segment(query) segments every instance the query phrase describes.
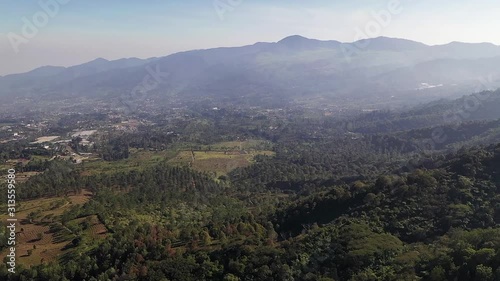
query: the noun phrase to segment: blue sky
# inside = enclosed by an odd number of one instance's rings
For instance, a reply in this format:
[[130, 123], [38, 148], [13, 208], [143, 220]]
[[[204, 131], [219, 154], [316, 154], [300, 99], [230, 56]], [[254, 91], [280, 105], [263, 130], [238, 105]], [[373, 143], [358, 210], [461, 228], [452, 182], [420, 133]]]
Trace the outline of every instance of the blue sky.
[[[364, 30], [374, 18], [374, 13], [388, 10], [389, 3], [396, 0], [360, 0], [342, 1], [328, 0], [147, 0], [33, 0], [0, 0], [0, 75], [27, 71], [42, 65], [74, 65], [100, 57], [115, 59], [126, 57], [146, 57], [162, 56], [179, 51], [224, 46], [238, 46], [262, 41], [273, 42], [289, 35], [298, 34], [311, 38], [349, 42], [360, 38], [358, 30]], [[496, 0], [477, 0], [473, 1], [459, 0], [399, 0], [401, 13], [391, 14], [391, 22], [373, 34], [380, 36], [406, 38], [430, 44], [444, 44], [452, 41], [475, 42], [490, 42], [500, 45], [500, 16], [500, 2]], [[69, 2], [65, 4], [58, 4], [58, 11], [49, 17], [46, 25], [39, 28], [33, 38], [23, 37], [24, 18], [33, 23], [33, 16], [44, 11], [40, 3], [47, 3], [52, 1]], [[27, 39], [17, 45], [17, 53], [12, 45], [12, 33]]]

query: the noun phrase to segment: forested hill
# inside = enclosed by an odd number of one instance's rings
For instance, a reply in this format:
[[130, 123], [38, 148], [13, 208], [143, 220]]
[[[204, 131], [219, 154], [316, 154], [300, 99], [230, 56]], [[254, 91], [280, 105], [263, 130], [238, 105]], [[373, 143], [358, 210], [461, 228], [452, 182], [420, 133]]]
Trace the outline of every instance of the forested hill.
[[[276, 191], [245, 197], [249, 190], [245, 186], [224, 181], [217, 183], [205, 176], [186, 169], [173, 169], [162, 164], [148, 171], [129, 174], [103, 175], [94, 179], [77, 177], [37, 178], [38, 186], [72, 183], [76, 179], [95, 191], [95, 199], [80, 208], [76, 206], [62, 216], [63, 225], [82, 216], [97, 214], [110, 230], [110, 235], [97, 245], [90, 241], [73, 240], [74, 251], [68, 256], [65, 264], [51, 263], [20, 270], [18, 275], [8, 275], [3, 266], [0, 276], [3, 280], [258, 280], [494, 280], [500, 276], [500, 227], [500, 198], [497, 193], [500, 182], [500, 144], [481, 148], [466, 149], [434, 159], [433, 169], [418, 169], [408, 173], [389, 173], [372, 179], [333, 181], [315, 185], [313, 181], [286, 200], [283, 193]], [[175, 218], [161, 223], [153, 221], [163, 216]], [[245, 174], [239, 174], [239, 181], [245, 181]]]
[[434, 126], [443, 126], [456, 125], [462, 122], [500, 119], [500, 90], [496, 91], [485, 91], [463, 96], [462, 98], [451, 100], [444, 99], [420, 105], [408, 110], [388, 111], [377, 111], [361, 115], [349, 121], [348, 125], [350, 130], [361, 133], [384, 133], [407, 130], [423, 128]]

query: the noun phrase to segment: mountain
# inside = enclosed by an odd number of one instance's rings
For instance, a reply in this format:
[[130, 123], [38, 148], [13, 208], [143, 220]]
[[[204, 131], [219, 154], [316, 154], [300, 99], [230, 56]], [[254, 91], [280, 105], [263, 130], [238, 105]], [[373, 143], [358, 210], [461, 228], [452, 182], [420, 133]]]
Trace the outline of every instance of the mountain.
[[[437, 100], [413, 107], [409, 110], [377, 111], [362, 114], [353, 119], [349, 125], [350, 131], [356, 133], [369, 134], [392, 133], [411, 130], [418, 130], [438, 126], [444, 127], [448, 126], [453, 127], [461, 123], [491, 121], [499, 122], [500, 120], [500, 89], [495, 91], [486, 91], [464, 96], [460, 98], [451, 100], [447, 99]], [[497, 123], [494, 127], [498, 128]], [[430, 132], [427, 136], [432, 134]]]
[[109, 61], [103, 58], [99, 58], [92, 61], [79, 65], [68, 67], [44, 66], [26, 73], [7, 75], [0, 78], [0, 94], [5, 93], [9, 93], [9, 95], [14, 97], [20, 94], [33, 94], [42, 89], [57, 89], [58, 85], [65, 83], [69, 83], [81, 77], [87, 77], [92, 75], [119, 69], [127, 69], [143, 65], [154, 60], [154, 58], [144, 60], [136, 58], [121, 59], [113, 61]]
[[[399, 88], [410, 87], [421, 84], [415, 88], [422, 89], [422, 84], [422, 83], [436, 86], [466, 84], [473, 87], [480, 87], [474, 90], [482, 90], [490, 88], [495, 85], [493, 88], [499, 87], [498, 78], [500, 78], [499, 74], [500, 56], [472, 59], [462, 59], [442, 58], [423, 62], [410, 66], [399, 68], [389, 72], [385, 73], [378, 78]], [[424, 88], [429, 86], [423, 85]]]
[[134, 58], [111, 61], [100, 58], [87, 63], [67, 68], [46, 66], [27, 73], [0, 77], [0, 95], [8, 95], [13, 101], [22, 97], [44, 97], [45, 101], [85, 97], [108, 99], [130, 93], [148, 79], [153, 77], [154, 87], [146, 90], [159, 98], [171, 96], [239, 101], [250, 100], [258, 104], [259, 100], [272, 99], [280, 101], [302, 101], [317, 97], [330, 99], [338, 104], [357, 102], [361, 104], [390, 104], [394, 102], [401, 104], [417, 103], [445, 96], [460, 96], [472, 90], [480, 90], [500, 87], [499, 79], [500, 47], [489, 43], [473, 44], [454, 42], [446, 45], [430, 46], [410, 40], [382, 37], [366, 39], [351, 43], [343, 43], [336, 41], [324, 41], [293, 35], [274, 43], [258, 43], [246, 46], [187, 51], [163, 57], [142, 60]]
[[337, 48], [343, 43], [336, 41], [322, 41], [314, 39], [309, 39], [298, 35], [294, 35], [285, 38], [277, 42], [277, 45], [286, 47], [290, 49], [301, 50], [315, 49], [324, 48]]
[[432, 49], [439, 54], [444, 57], [454, 58], [461, 59], [470, 59], [479, 58], [500, 56], [499, 48], [500, 47], [490, 43], [475, 43], [477, 44], [469, 43], [455, 42], [451, 42], [451, 43], [444, 45], [433, 46]]
[[400, 39], [384, 37], [378, 37], [371, 39], [364, 39], [354, 42], [353, 45], [358, 47], [363, 46], [362, 48], [370, 50], [381, 51], [404, 51], [419, 50], [428, 49], [429, 46], [419, 42], [404, 39]]
[[[24, 76], [29, 77], [45, 77], [54, 75], [58, 75], [60, 73], [65, 69], [64, 67], [50, 66], [43, 66], [26, 73]], [[17, 76], [18, 77], [22, 77], [19, 75], [12, 75], [11, 77]]]

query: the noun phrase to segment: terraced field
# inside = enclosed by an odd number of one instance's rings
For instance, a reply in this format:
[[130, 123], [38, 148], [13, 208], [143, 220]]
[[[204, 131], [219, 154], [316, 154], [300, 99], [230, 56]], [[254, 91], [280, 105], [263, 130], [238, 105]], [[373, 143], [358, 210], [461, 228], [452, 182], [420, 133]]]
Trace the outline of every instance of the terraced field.
[[29, 178], [38, 174], [40, 174], [40, 172], [26, 172], [22, 173], [16, 173], [16, 181], [17, 183], [21, 183], [26, 182]]
[[[17, 262], [23, 265], [29, 266], [51, 261], [56, 259], [67, 251], [64, 249], [69, 242], [60, 238], [64, 235], [63, 231], [52, 231], [50, 226], [53, 221], [58, 221], [57, 217], [71, 206], [85, 204], [91, 197], [91, 193], [86, 190], [81, 193], [66, 197], [44, 198], [20, 202], [16, 216], [19, 222], [16, 230], [17, 236], [17, 243], [16, 248], [18, 257]], [[95, 223], [91, 226], [96, 229], [88, 233], [95, 232], [94, 238], [104, 237], [106, 229], [98, 220], [95, 216], [89, 220]], [[0, 220], [4, 222], [8, 216], [1, 214]], [[6, 250], [0, 254], [5, 257]]]
[[89, 227], [90, 234], [92, 238], [96, 238], [98, 239], [106, 237], [108, 231], [105, 225], [100, 222], [96, 215], [92, 215], [90, 220], [91, 222], [90, 229]]

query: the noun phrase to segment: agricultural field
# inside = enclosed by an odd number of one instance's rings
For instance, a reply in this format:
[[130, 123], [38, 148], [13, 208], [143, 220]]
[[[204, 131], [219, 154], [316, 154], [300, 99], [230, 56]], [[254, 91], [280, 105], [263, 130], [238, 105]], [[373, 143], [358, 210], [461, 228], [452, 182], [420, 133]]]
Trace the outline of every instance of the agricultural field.
[[141, 170], [152, 166], [166, 160], [170, 163], [176, 165], [187, 165], [198, 171], [213, 173], [216, 177], [224, 175], [237, 168], [249, 166], [256, 155], [274, 155], [269, 145], [263, 141], [253, 140], [238, 142], [240, 141], [229, 142], [223, 142], [211, 145], [197, 146], [192, 154], [190, 146], [178, 147], [173, 149], [162, 151], [152, 151], [146, 150], [130, 149], [130, 158], [114, 161], [95, 160], [89, 161], [84, 161], [82, 166], [83, 174], [88, 175], [100, 173], [113, 173], [119, 171]]
[[256, 155], [264, 155], [273, 156], [274, 152], [270, 150], [262, 150], [257, 148], [266, 148], [264, 142], [255, 140], [241, 142], [237, 141], [231, 142], [223, 142], [211, 145], [203, 146], [197, 150], [185, 150], [179, 151], [175, 158], [169, 160], [170, 163], [178, 165], [187, 165], [197, 171], [212, 173], [216, 177], [222, 176], [237, 168], [246, 167], [252, 164]]
[[[16, 216], [19, 222], [17, 230], [17, 243], [16, 247], [19, 265], [30, 266], [52, 261], [70, 251], [67, 246], [71, 241], [71, 232], [63, 226], [59, 225], [59, 229], [50, 227], [60, 221], [59, 216], [71, 206], [82, 205], [91, 199], [91, 192], [84, 191], [79, 194], [72, 195], [65, 197], [43, 198], [17, 203], [19, 204]], [[88, 235], [89, 239], [97, 239], [105, 236], [107, 230], [99, 221], [96, 216], [91, 216], [81, 219], [89, 221]], [[4, 213], [0, 217], [0, 221], [5, 221], [8, 217]], [[0, 255], [5, 256], [7, 252], [4, 250]]]
[[17, 183], [21, 183], [26, 182], [29, 178], [38, 174], [40, 174], [40, 172], [17, 172], [16, 175], [16, 181]]
[[43, 136], [45, 137], [40, 137], [36, 139], [37, 140], [31, 143], [35, 144], [40, 144], [42, 143], [54, 141], [56, 139], [60, 137], [58, 136]]
[[198, 150], [203, 151], [207, 150], [212, 151], [234, 151], [238, 150], [253, 151], [272, 150], [273, 145], [272, 142], [263, 140], [249, 139], [250, 140], [234, 141], [227, 141], [215, 143], [213, 144], [203, 145], [186, 142], [177, 144], [178, 145], [173, 148], [180, 151], [185, 150]]
[[100, 173], [113, 173], [119, 171], [125, 171], [143, 169], [149, 167], [167, 159], [174, 157], [176, 153], [175, 151], [154, 151], [131, 149], [129, 158], [116, 161], [92, 160], [83, 162], [82, 169], [84, 170], [83, 174], [88, 175]]
[[6, 174], [8, 169], [12, 168], [12, 166], [6, 163], [0, 163], [0, 175], [5, 174]]
[[92, 215], [85, 217], [76, 219], [68, 223], [69, 225], [78, 226], [83, 226], [84, 237], [86, 237], [89, 239], [98, 239], [105, 238], [107, 234], [107, 230], [106, 226], [102, 223], [100, 221], [97, 216], [98, 215]]
[[[16, 164], [21, 163], [24, 165], [28, 164], [31, 161], [27, 159], [10, 159], [12, 160], [8, 160], [4, 163], [0, 163], [0, 175], [2, 175], [7, 174], [7, 170], [11, 169], [16, 167]], [[23, 177], [17, 170], [16, 172], [16, 176]]]
[[17, 159], [13, 159], [7, 160], [5, 164], [9, 165], [9, 168], [11, 168], [17, 164], [18, 163], [22, 163], [22, 165], [25, 165], [29, 163], [31, 161], [28, 159], [24, 159], [21, 158]]

